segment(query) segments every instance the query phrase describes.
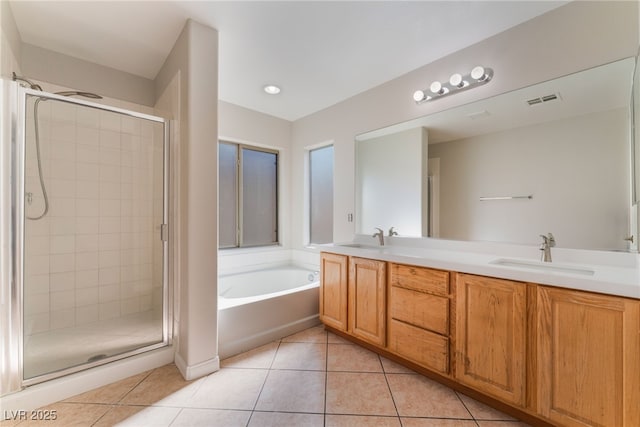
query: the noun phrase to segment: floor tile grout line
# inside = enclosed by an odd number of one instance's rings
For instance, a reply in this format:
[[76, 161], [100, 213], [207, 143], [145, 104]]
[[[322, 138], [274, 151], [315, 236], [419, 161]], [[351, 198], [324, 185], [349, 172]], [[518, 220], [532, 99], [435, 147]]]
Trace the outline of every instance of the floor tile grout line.
[[138, 382], [126, 393], [116, 402], [116, 404], [120, 404], [128, 395], [142, 383], [150, 377], [158, 368], [153, 368], [155, 369], [150, 370], [148, 374]]
[[[274, 413], [293, 414], [314, 415], [321, 415], [324, 413], [320, 412], [301, 411], [283, 410], [256, 410], [252, 412], [265, 413]], [[235, 410], [229, 409], [233, 412]], [[250, 410], [245, 410], [248, 411]]]
[[110, 405], [108, 405], [112, 407], [110, 408], [106, 411], [94, 421], [91, 424], [92, 427], [96, 425], [100, 420], [106, 416], [106, 414], [107, 414], [113, 410], [114, 406]]
[[[130, 388], [127, 392], [116, 401], [107, 403], [103, 402], [86, 402], [74, 401], [68, 400], [73, 398], [79, 396], [77, 395], [69, 398], [55, 403], [87, 404], [100, 404], [109, 405], [120, 406], [123, 399], [128, 395], [143, 382], [158, 368], [154, 368], [149, 371], [147, 375]], [[107, 387], [118, 382], [123, 381], [129, 378], [128, 377], [121, 380], [110, 383], [98, 388]], [[84, 393], [88, 393], [97, 390], [97, 388], [90, 390]]]
[[[400, 418], [396, 415], [373, 414], [372, 414], [350, 413], [328, 413], [327, 415], [345, 416], [354, 417], [367, 417], [382, 418], [396, 419]], [[413, 418], [421, 418], [419, 417], [410, 417]]]
[[248, 427], [251, 422], [251, 420], [256, 409], [261, 396], [272, 370], [272, 368], [278, 353], [283, 342], [281, 338], [277, 343], [277, 346], [270, 363], [269, 368], [265, 371], [267, 371], [262, 385], [255, 401], [247, 422], [246, 427]]
[[383, 374], [391, 397], [394, 408], [396, 412], [397, 418], [399, 422], [401, 427], [403, 425], [395, 399], [388, 379], [387, 374], [384, 369], [380, 355], [377, 355], [378, 359], [379, 362], [382, 367], [382, 374]]
[[186, 408], [182, 407], [176, 414], [173, 418], [169, 424], [169, 427], [171, 427], [176, 421], [180, 415]]
[[[435, 416], [417, 416], [406, 415], [400, 417], [403, 418], [418, 419], [441, 420], [466, 421], [472, 421], [477, 423], [478, 420], [476, 420], [471, 418], [449, 417]], [[498, 421], [507, 423], [510, 421]], [[489, 421], [487, 420], [479, 420], [480, 421]]]
[[325, 327], [323, 329], [326, 338], [325, 347], [325, 374], [324, 395], [324, 399], [323, 422], [323, 427], [326, 427], [327, 417], [327, 403], [328, 381], [328, 375], [329, 369], [328, 371], [329, 357], [329, 334]]
[[479, 427], [479, 424], [475, 416], [470, 410], [465, 403], [458, 392], [456, 391], [454, 391], [454, 393], [463, 406], [467, 411], [472, 418], [475, 423], [477, 427]]

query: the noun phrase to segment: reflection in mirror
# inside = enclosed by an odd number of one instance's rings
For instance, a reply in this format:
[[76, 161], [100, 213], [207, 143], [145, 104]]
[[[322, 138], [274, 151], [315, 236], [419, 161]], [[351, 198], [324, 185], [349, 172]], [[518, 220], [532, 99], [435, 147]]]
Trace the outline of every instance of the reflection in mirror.
[[406, 235], [428, 235], [427, 218], [427, 187], [422, 185], [425, 180], [422, 174], [427, 171], [427, 131], [422, 128], [416, 128], [369, 139], [366, 144], [358, 144], [356, 148], [356, 180], [360, 185], [361, 191], [356, 193], [356, 212], [367, 212], [367, 215], [357, 215], [357, 227], [365, 233], [374, 232], [376, 227], [394, 227]]
[[[634, 57], [623, 60], [358, 136], [356, 140], [356, 187], [357, 233], [368, 234], [376, 227], [387, 228], [394, 226], [401, 235], [435, 237], [458, 240], [537, 244], [540, 234], [553, 233], [559, 247], [582, 249], [628, 250], [631, 197], [629, 110]], [[413, 134], [413, 151], [407, 147]]]
[[631, 250], [637, 251], [639, 247], [638, 237], [638, 233], [640, 226], [640, 211], [639, 207], [640, 201], [640, 56], [637, 56], [634, 71], [631, 107], [632, 116], [631, 125], [631, 142], [632, 188], [632, 195], [630, 215], [631, 216], [629, 237], [630, 247]]

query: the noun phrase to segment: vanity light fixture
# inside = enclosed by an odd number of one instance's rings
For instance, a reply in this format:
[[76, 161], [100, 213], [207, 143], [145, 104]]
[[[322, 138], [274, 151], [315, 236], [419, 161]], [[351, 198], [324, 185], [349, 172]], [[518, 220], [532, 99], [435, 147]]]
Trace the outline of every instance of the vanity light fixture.
[[279, 87], [275, 85], [265, 85], [263, 89], [267, 94], [274, 95], [279, 94], [281, 91], [280, 87]]
[[469, 74], [463, 75], [456, 73], [451, 75], [448, 82], [442, 83], [438, 81], [434, 81], [430, 86], [428, 91], [424, 90], [419, 90], [413, 93], [413, 100], [418, 104], [428, 101], [437, 99], [455, 93], [482, 85], [487, 83], [493, 78], [493, 69], [477, 66], [471, 70]]

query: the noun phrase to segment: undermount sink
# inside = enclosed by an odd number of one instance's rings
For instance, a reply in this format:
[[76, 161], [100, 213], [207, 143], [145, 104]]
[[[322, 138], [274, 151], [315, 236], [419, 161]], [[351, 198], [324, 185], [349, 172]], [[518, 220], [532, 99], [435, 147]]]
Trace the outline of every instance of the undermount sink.
[[586, 275], [591, 276], [595, 274], [594, 270], [585, 267], [548, 262], [544, 262], [514, 259], [501, 258], [489, 262], [492, 264], [506, 267], [510, 267], [526, 269], [531, 269], [541, 271]]

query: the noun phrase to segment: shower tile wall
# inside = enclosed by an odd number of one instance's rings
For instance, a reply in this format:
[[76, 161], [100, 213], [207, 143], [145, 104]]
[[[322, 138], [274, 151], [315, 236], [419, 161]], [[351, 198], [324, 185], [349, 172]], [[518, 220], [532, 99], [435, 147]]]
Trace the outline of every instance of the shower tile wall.
[[[162, 162], [153, 163], [162, 153], [162, 132], [159, 124], [114, 113], [53, 101], [42, 101], [40, 105], [40, 138], [42, 167], [50, 202], [49, 212], [43, 219], [25, 221], [25, 294], [29, 303], [25, 305], [25, 334], [29, 335], [50, 330], [61, 329], [153, 310], [162, 311], [162, 263], [159, 227], [162, 217], [154, 212], [154, 205], [162, 207]], [[25, 209], [28, 216], [37, 216], [42, 212], [44, 204], [38, 178], [33, 121], [33, 99], [28, 104], [27, 135], [26, 192], [33, 194]], [[152, 114], [150, 108], [128, 104], [122, 107]], [[106, 101], [113, 105], [119, 101]]]

